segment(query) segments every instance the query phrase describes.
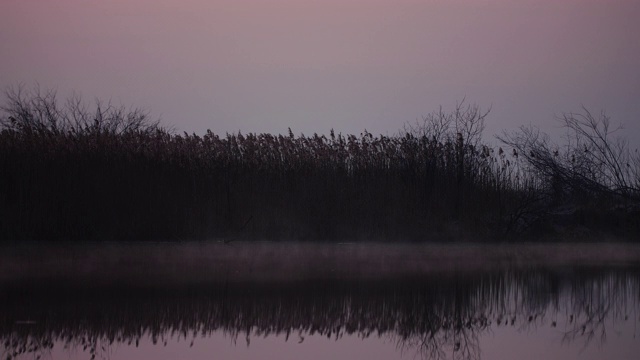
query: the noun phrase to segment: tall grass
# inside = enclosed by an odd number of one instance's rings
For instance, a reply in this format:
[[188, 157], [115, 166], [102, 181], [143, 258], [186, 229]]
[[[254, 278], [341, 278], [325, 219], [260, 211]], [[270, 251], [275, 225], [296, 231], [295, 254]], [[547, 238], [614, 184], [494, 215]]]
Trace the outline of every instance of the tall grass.
[[366, 131], [359, 135], [294, 135], [291, 130], [285, 135], [257, 134], [177, 134], [149, 120], [144, 112], [99, 104], [91, 111], [76, 97], [61, 105], [53, 93], [29, 92], [20, 89], [8, 92], [0, 123], [0, 238], [5, 240], [168, 239], [216, 238], [357, 240], [362, 239], [411, 240], [493, 238], [520, 232], [535, 225], [545, 201], [541, 194], [545, 180], [526, 171], [518, 157], [482, 144], [479, 139], [487, 113], [474, 106], [460, 104], [453, 113], [434, 112], [421, 123], [394, 136], [376, 136]]

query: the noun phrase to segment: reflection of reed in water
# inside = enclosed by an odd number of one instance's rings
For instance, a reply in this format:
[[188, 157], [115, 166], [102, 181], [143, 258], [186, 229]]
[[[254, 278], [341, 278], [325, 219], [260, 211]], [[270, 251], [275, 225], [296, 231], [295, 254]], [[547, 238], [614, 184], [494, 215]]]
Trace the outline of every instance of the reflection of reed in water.
[[585, 347], [594, 340], [606, 341], [607, 326], [623, 321], [639, 321], [637, 310], [640, 303], [640, 278], [631, 272], [615, 271], [601, 273], [594, 271], [571, 276], [541, 271], [506, 273], [481, 278], [470, 291], [462, 296], [449, 299], [452, 303], [445, 312], [431, 312], [432, 317], [422, 322], [429, 325], [408, 333], [400, 332], [394, 336], [400, 349], [416, 351], [425, 359], [480, 359], [479, 336], [495, 327], [512, 327], [514, 331], [524, 332], [546, 327], [554, 328], [562, 333], [562, 342], [567, 343], [582, 340]]
[[479, 358], [479, 336], [493, 327], [510, 325], [515, 331], [549, 326], [565, 330], [565, 341], [603, 339], [606, 335], [606, 321], [621, 321], [634, 312], [639, 302], [640, 279], [630, 271], [611, 271], [603, 273], [576, 272], [565, 274], [537, 270], [484, 274], [470, 277], [453, 275], [389, 281], [323, 281], [271, 284], [234, 283], [165, 289], [159, 288], [71, 287], [2, 285], [1, 296], [0, 335], [3, 359], [26, 353], [45, 354], [56, 342], [85, 349], [94, 357], [107, 352], [112, 343], [135, 345], [146, 336], [158, 344], [180, 339], [192, 341], [198, 336], [220, 331], [235, 340], [244, 338], [249, 346], [251, 336], [283, 335], [297, 342], [310, 335], [320, 335], [337, 339], [345, 335], [393, 337], [403, 351], [417, 351], [425, 358], [447, 358], [466, 359]]

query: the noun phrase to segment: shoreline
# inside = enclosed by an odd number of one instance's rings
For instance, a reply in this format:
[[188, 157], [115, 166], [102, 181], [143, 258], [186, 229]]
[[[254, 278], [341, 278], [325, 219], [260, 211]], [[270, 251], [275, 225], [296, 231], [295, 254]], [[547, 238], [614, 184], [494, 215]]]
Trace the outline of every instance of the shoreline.
[[105, 243], [31, 243], [0, 247], [0, 284], [28, 282], [68, 282], [89, 284], [134, 285], [181, 285], [229, 282], [292, 282], [312, 280], [387, 280], [400, 278], [462, 274], [538, 268], [561, 271], [579, 268], [624, 268], [640, 266], [640, 245], [627, 243], [477, 244], [345, 243], [341, 244], [278, 242], [234, 242], [230, 244], [205, 242], [131, 242], [127, 243], [109, 242]]

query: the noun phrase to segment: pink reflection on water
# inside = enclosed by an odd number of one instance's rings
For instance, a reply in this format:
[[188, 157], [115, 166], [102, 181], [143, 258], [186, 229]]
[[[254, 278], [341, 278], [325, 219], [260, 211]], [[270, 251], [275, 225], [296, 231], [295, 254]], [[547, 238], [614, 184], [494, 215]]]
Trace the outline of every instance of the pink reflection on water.
[[[420, 347], [403, 346], [397, 336], [389, 334], [375, 335], [365, 338], [359, 335], [346, 335], [337, 339], [316, 334], [312, 335], [306, 332], [292, 334], [287, 340], [284, 334], [264, 336], [251, 335], [247, 338], [244, 333], [234, 337], [222, 331], [204, 335], [171, 336], [166, 339], [160, 338], [154, 343], [151, 336], [143, 337], [138, 344], [115, 343], [110, 346], [107, 341], [99, 344], [95, 358], [116, 360], [123, 359], [267, 359], [407, 359], [595, 359], [636, 359], [640, 349], [640, 342], [637, 338], [637, 324], [632, 319], [616, 322], [608, 321], [606, 341], [597, 340], [587, 343], [584, 337], [577, 338], [574, 342], [567, 342], [565, 335], [572, 329], [568, 317], [556, 318], [557, 325], [552, 327], [550, 319], [535, 326], [494, 326], [479, 336], [476, 351], [467, 353], [464, 349], [445, 348], [438, 352], [421, 351]], [[43, 359], [90, 359], [92, 354], [80, 345], [65, 345], [58, 341], [50, 353], [43, 353]], [[33, 359], [34, 354], [25, 354], [15, 359]]]

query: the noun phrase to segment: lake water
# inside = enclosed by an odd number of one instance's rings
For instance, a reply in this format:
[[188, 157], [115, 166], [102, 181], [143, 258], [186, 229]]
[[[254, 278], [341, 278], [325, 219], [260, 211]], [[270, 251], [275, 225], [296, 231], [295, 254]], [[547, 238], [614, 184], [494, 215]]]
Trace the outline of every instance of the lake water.
[[640, 246], [617, 244], [509, 245], [472, 245], [239, 243], [219, 243], [35, 244], [3, 247], [0, 257], [0, 359], [230, 359], [637, 359], [640, 352]]

